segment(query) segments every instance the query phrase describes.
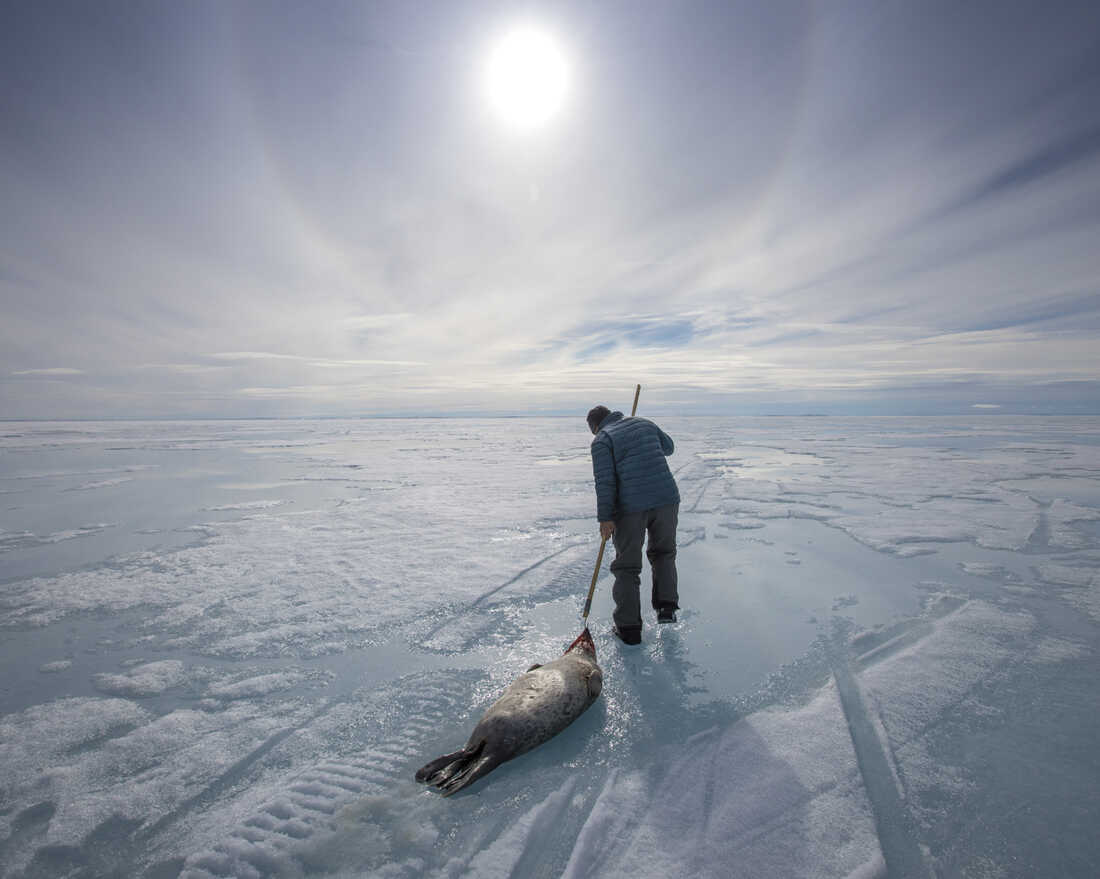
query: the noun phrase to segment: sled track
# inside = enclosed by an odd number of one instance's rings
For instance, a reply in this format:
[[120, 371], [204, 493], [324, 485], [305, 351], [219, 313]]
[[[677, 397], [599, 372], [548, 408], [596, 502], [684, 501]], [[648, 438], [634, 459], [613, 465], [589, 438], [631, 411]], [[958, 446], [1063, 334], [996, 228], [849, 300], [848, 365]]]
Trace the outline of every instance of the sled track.
[[[241, 821], [209, 851], [194, 853], [184, 859], [179, 873], [167, 872], [168, 863], [162, 862], [146, 872], [145, 877], [177, 875], [182, 879], [254, 879], [300, 875], [325, 839], [338, 834], [341, 828], [340, 812], [360, 802], [375, 799], [404, 806], [390, 796], [398, 786], [411, 786], [413, 769], [440, 748], [440, 731], [453, 724], [459, 703], [466, 704], [476, 675], [456, 672], [417, 675], [403, 682], [378, 705], [369, 706], [369, 714], [394, 715], [406, 710], [412, 715], [395, 723], [390, 733], [349, 753], [328, 756], [289, 777], [282, 792], [268, 799], [253, 814]], [[340, 719], [326, 718], [317, 724], [321, 739], [341, 740], [348, 731], [346, 726], [362, 705], [346, 703]], [[401, 698], [401, 691], [417, 690], [415, 699]]]

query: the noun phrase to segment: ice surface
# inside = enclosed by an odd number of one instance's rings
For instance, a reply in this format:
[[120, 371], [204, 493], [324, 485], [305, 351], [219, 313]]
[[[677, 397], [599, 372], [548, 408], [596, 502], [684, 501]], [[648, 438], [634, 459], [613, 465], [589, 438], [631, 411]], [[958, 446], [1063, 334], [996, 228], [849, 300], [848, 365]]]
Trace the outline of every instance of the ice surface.
[[846, 876], [880, 857], [873, 816], [861, 785], [856, 759], [835, 688], [827, 685], [806, 706], [793, 710], [764, 709], [738, 722], [701, 733], [683, 743], [666, 743], [638, 766], [612, 771], [582, 831], [564, 874], [569, 877], [658, 875], [729, 876]]
[[55, 544], [59, 542], [76, 538], [92, 536], [108, 528], [112, 527], [112, 523], [94, 523], [41, 535], [37, 535], [28, 531], [16, 532], [8, 532], [0, 529], [0, 552], [4, 552], [45, 545]]
[[530, 663], [554, 658], [575, 635], [598, 543], [583, 419], [21, 424], [0, 439], [0, 660], [0, 876], [347, 876], [1093, 876], [1100, 859], [1100, 754], [1100, 419], [986, 417], [981, 419], [656, 419], [678, 442], [672, 465], [681, 488], [681, 623], [645, 629], [642, 648], [625, 649], [608, 635], [610, 577], [601, 575], [591, 618], [605, 680], [603, 697], [562, 735], [448, 800], [411, 781], [419, 765], [462, 744], [483, 710]]

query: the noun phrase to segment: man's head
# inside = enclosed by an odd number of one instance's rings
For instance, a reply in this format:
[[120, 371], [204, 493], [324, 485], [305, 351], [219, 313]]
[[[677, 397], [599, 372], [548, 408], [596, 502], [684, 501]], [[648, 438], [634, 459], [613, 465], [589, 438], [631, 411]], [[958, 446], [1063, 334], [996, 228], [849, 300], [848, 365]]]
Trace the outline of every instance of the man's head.
[[601, 405], [597, 405], [589, 411], [587, 418], [587, 422], [591, 432], [595, 434], [599, 431], [599, 426], [606, 417], [610, 414], [610, 410], [605, 406]]

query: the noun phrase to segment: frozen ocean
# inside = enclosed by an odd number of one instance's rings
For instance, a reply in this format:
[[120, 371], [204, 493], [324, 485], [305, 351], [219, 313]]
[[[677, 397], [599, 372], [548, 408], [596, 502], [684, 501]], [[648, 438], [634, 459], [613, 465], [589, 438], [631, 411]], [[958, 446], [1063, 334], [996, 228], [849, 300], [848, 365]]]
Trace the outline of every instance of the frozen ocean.
[[529, 665], [555, 658], [576, 635], [599, 544], [586, 423], [582, 418], [60, 423], [0, 423], [0, 876], [7, 877], [835, 877], [1096, 877], [1100, 866], [1100, 418], [655, 418], [678, 444], [670, 463], [682, 490], [678, 559], [683, 610], [676, 626], [645, 625], [642, 647], [627, 648], [610, 637], [609, 550], [590, 619], [605, 680], [602, 698], [563, 734], [449, 799], [414, 782], [417, 767], [461, 746], [484, 709]]

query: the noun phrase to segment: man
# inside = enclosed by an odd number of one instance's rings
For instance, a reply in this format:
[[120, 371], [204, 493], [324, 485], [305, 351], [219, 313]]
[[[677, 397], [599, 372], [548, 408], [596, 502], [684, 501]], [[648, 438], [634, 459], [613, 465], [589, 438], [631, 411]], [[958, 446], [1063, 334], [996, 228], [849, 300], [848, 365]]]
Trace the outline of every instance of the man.
[[640, 576], [642, 569], [642, 546], [648, 532], [647, 554], [652, 572], [652, 603], [659, 623], [676, 622], [675, 612], [679, 609], [676, 565], [676, 532], [680, 497], [676, 483], [665, 460], [674, 450], [673, 440], [652, 422], [641, 417], [627, 417], [599, 404], [587, 414], [588, 426], [595, 437], [591, 445], [600, 532], [604, 539], [612, 537], [617, 555], [610, 568], [614, 576], [614, 632], [625, 644], [639, 644], [641, 640]]

